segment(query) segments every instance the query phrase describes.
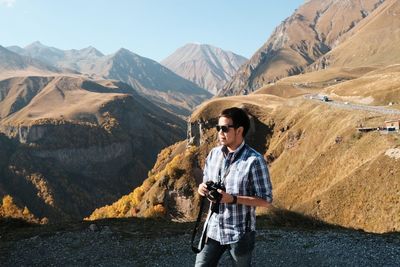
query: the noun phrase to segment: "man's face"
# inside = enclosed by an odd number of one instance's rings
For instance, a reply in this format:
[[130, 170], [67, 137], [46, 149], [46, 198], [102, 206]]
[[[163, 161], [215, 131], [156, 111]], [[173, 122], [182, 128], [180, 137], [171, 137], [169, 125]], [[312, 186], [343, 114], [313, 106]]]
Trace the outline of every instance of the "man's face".
[[[218, 125], [222, 128], [224, 128], [228, 130], [225, 132], [221, 129], [219, 130], [218, 135], [218, 139], [221, 145], [224, 145], [228, 147], [233, 147], [239, 143], [240, 144], [242, 140], [240, 137], [241, 137], [241, 133], [237, 131], [239, 130], [238, 129], [233, 128], [233, 124], [232, 119], [224, 117], [220, 117], [218, 123]], [[226, 127], [221, 127], [221, 126], [225, 126]]]

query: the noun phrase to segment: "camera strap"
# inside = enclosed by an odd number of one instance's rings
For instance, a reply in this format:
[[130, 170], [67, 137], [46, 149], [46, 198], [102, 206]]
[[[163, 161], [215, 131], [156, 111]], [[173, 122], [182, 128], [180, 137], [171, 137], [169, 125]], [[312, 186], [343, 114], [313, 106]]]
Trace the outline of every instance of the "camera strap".
[[205, 197], [201, 197], [200, 208], [197, 218], [195, 226], [193, 230], [191, 241], [191, 248], [193, 252], [197, 254], [201, 252], [205, 245], [205, 239], [206, 241], [208, 223], [209, 219], [213, 213], [213, 211], [210, 211], [207, 217], [205, 224], [200, 240], [198, 247], [196, 247], [193, 245], [201, 220], [201, 216], [203, 212]]
[[[232, 152], [232, 154], [228, 153], [228, 154], [225, 158], [223, 155], [219, 165], [218, 172], [218, 182], [225, 184], [226, 177], [227, 177], [230, 171], [231, 167], [236, 160], [240, 158], [241, 155], [245, 149], [246, 144], [243, 144], [237, 152]], [[224, 170], [224, 174], [222, 178], [222, 170]]]

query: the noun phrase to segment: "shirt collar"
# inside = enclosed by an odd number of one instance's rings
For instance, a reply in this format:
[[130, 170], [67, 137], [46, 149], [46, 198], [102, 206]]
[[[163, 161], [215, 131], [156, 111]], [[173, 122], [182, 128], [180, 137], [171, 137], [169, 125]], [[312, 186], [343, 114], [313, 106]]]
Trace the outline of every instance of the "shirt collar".
[[230, 153], [226, 146], [223, 146], [222, 149], [221, 149], [225, 157], [229, 154], [232, 154], [231, 157], [235, 157], [240, 150], [241, 150], [245, 143], [244, 139], [239, 147], [237, 147], [237, 149], [235, 151], [231, 152]]

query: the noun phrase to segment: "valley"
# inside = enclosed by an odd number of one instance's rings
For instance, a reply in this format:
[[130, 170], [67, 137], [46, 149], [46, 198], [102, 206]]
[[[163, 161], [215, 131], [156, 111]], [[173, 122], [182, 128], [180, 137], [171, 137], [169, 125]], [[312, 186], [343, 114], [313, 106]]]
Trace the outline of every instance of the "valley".
[[[0, 217], [24, 219], [31, 222], [47, 224], [80, 221], [95, 221], [116, 218], [160, 218], [184, 224], [193, 221], [198, 211], [199, 197], [195, 190], [202, 179], [204, 160], [211, 148], [217, 144], [215, 126], [217, 116], [222, 109], [233, 106], [244, 108], [251, 117], [251, 130], [246, 141], [265, 157], [269, 165], [274, 191], [274, 205], [276, 209], [300, 214], [333, 226], [379, 234], [400, 232], [400, 169], [397, 158], [389, 155], [400, 148], [399, 130], [383, 135], [376, 131], [358, 132], [359, 127], [371, 128], [383, 125], [385, 121], [398, 121], [400, 110], [400, 69], [398, 41], [400, 37], [399, 2], [394, 0], [326, 1], [308, 0], [279, 25], [264, 44], [248, 59], [209, 45], [187, 44], [160, 63], [123, 48], [106, 56], [92, 46], [81, 49], [63, 50], [36, 42], [23, 48], [14, 46], [0, 48], [0, 197], [3, 201], [0, 206]], [[259, 209], [259, 216], [273, 216], [274, 211]]]

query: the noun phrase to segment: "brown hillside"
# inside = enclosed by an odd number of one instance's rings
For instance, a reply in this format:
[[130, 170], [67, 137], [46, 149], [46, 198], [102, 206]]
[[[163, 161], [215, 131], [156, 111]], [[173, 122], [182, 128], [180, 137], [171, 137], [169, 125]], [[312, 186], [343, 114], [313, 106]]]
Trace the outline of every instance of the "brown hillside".
[[197, 204], [199, 199], [195, 191], [197, 184], [201, 181], [202, 173], [198, 164], [199, 160], [199, 152], [197, 148], [193, 147], [186, 149], [186, 142], [181, 142], [169, 148], [164, 149], [158, 156], [156, 165], [142, 185], [134, 189], [132, 193], [124, 196], [119, 200], [111, 205], [96, 209], [87, 219], [91, 220], [117, 217], [117, 218], [134, 216], [143, 217], [168, 217], [177, 220], [190, 220], [195, 217], [198, 210]]
[[[180, 154], [172, 161], [176, 169], [182, 169], [185, 174], [181, 176], [163, 176], [166, 180], [162, 183], [150, 177], [142, 186], [146, 188], [135, 207], [148, 207], [148, 203], [156, 204], [162, 216], [168, 215], [169, 210], [166, 198], [154, 200], [155, 196], [172, 194], [177, 188], [167, 188], [162, 185], [177, 183], [183, 176], [187, 180], [185, 184], [193, 188], [188, 192], [195, 192], [196, 175], [188, 175], [191, 166], [204, 164], [204, 158], [215, 142], [214, 118], [225, 106], [244, 106], [253, 117], [255, 128], [248, 138], [250, 143], [259, 151], [264, 154], [270, 165], [270, 170], [273, 184], [275, 200], [274, 205], [280, 208], [310, 216], [328, 223], [373, 232], [400, 231], [400, 207], [399, 203], [400, 185], [400, 169], [396, 159], [386, 152], [390, 149], [400, 149], [400, 138], [398, 134], [386, 135], [375, 132], [360, 134], [354, 129], [361, 124], [368, 126], [378, 126], [383, 124], [384, 120], [392, 117], [363, 111], [336, 108], [319, 102], [298, 98], [287, 99], [261, 94], [212, 100], [202, 105], [192, 114], [191, 121], [193, 125], [203, 122], [199, 137], [201, 145]], [[194, 215], [192, 210], [180, 205], [182, 217]], [[126, 213], [122, 216], [143, 216], [141, 208], [139, 214]], [[199, 153], [197, 159], [193, 159], [190, 150]], [[122, 205], [125, 197], [112, 206]], [[95, 211], [92, 218], [98, 218], [99, 213]], [[192, 160], [192, 165], [187, 165], [186, 160]], [[107, 213], [104, 209], [101, 217]], [[183, 192], [182, 188], [177, 192]]]
[[344, 102], [378, 106], [382, 106], [393, 105], [393, 107], [398, 107], [400, 95], [400, 82], [399, 78], [400, 64], [386, 66], [382, 68], [372, 67], [346, 68], [329, 68], [324, 70], [316, 71], [294, 76], [284, 78], [272, 84], [265, 86], [254, 92], [254, 94], [269, 94], [279, 96], [285, 98], [290, 98], [302, 95], [327, 95], [332, 99]]
[[364, 104], [377, 105], [389, 105], [390, 103], [400, 105], [400, 65], [397, 64], [375, 70], [367, 73], [359, 78], [339, 84], [330, 86], [325, 89], [325, 93], [340, 97], [343, 101], [356, 102]]
[[8, 144], [9, 148], [4, 156], [0, 152], [0, 159], [5, 159], [1, 164], [0, 196], [9, 195], [21, 206], [25, 206], [38, 218], [46, 217], [52, 222], [60, 220], [81, 219], [97, 207], [116, 200], [119, 196], [127, 193], [134, 187], [141, 184], [148, 171], [154, 163], [158, 152], [163, 148], [183, 138], [184, 133], [182, 120], [158, 107], [139, 95], [128, 85], [114, 81], [94, 81], [81, 78], [57, 76], [58, 77], [36, 77], [14, 78], [0, 82], [0, 129], [7, 137], [2, 138], [0, 145], [4, 148]]
[[[281, 23], [275, 30], [267, 41], [251, 58], [248, 62], [241, 67], [231, 81], [227, 83], [218, 95], [235, 95], [253, 91], [259, 88], [284, 77], [298, 74], [304, 71], [306, 68], [346, 39], [344, 35], [366, 18], [374, 15], [373, 11], [383, 2], [379, 0], [369, 0], [361, 1], [353, 0], [347, 1], [325, 0], [312, 0], [307, 2], [297, 9], [294, 14]], [[324, 62], [321, 62], [319, 68], [324, 68]], [[390, 35], [385, 35], [386, 39]], [[353, 51], [352, 47], [349, 51]]]
[[362, 21], [350, 32], [346, 36], [345, 40], [329, 53], [322, 57], [315, 65], [330, 67], [337, 67], [344, 66], [349, 67], [372, 66], [385, 66], [397, 63], [400, 63], [400, 49], [398, 44], [400, 41], [400, 18], [398, 15], [400, 11], [400, 2], [396, 0], [386, 0], [380, 7]]

